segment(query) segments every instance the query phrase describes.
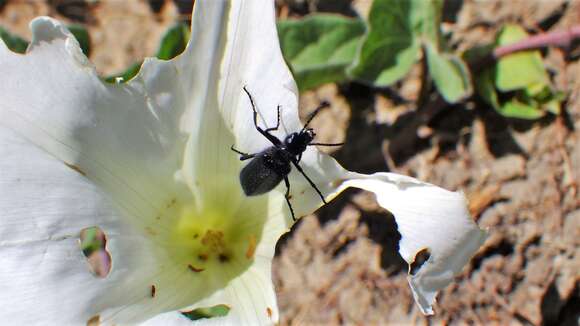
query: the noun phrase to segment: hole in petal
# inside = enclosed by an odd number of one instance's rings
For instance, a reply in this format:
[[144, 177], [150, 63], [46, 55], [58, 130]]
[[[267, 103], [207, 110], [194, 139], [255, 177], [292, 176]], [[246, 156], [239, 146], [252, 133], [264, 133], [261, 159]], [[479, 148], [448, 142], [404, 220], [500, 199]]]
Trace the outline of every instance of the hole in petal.
[[81, 249], [88, 262], [91, 273], [100, 278], [104, 278], [109, 274], [111, 267], [111, 257], [109, 253], [106, 249], [106, 236], [102, 229], [96, 226], [81, 230], [80, 235], [80, 241]]
[[430, 257], [431, 256], [430, 251], [428, 248], [423, 248], [416, 254], [413, 263], [410, 264], [409, 269], [409, 274], [412, 275], [416, 275], [416, 274], [423, 265]]
[[195, 310], [181, 312], [183, 315], [193, 321], [201, 319], [220, 317], [226, 316], [229, 312], [231, 308], [228, 305], [222, 304], [211, 307], [194, 309]]

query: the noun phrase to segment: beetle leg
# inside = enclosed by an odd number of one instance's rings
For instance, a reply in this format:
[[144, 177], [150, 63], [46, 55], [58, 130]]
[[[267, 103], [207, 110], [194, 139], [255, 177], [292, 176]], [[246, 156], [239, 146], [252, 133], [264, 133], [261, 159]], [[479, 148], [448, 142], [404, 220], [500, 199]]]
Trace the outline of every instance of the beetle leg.
[[287, 190], [286, 189], [285, 197], [293, 219], [293, 221], [297, 221], [296, 220], [292, 206], [290, 202], [290, 184], [287, 176], [285, 176], [284, 179]]
[[253, 112], [253, 120], [256, 130], [259, 132], [273, 144], [277, 147], [280, 147], [282, 144], [280, 140], [274, 136], [265, 131], [260, 127], [259, 127], [257, 119], [258, 115], [255, 104], [253, 98], [247, 89], [245, 85], [243, 88], [244, 91], [248, 96], [250, 100]]
[[315, 190], [317, 192], [321, 199], [324, 204], [328, 204], [327, 203], [324, 197], [321, 192], [314, 183], [306, 174], [296, 160], [297, 159], [292, 159], [291, 161], [296, 168], [305, 178], [309, 183]]
[[250, 154], [242, 152], [234, 148], [232, 144], [231, 149], [231, 150], [241, 155], [240, 158], [241, 162], [242, 161], [249, 159], [250, 159], [256, 156], [256, 154]]
[[279, 128], [280, 124], [280, 111], [281, 107], [279, 104], [277, 107], [277, 122], [276, 127], [270, 128], [268, 128], [264, 131], [268, 133], [271, 131], [275, 131]]

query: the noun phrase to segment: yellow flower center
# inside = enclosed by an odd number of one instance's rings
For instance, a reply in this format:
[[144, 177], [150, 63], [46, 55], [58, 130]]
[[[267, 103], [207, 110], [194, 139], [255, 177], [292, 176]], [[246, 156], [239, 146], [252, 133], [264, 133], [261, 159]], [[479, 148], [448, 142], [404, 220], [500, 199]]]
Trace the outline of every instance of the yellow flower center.
[[[236, 212], [220, 207], [212, 207], [200, 212], [191, 205], [183, 204], [178, 201], [174, 200], [168, 204], [166, 210], [159, 220], [160, 223], [167, 215], [167, 220], [159, 225], [169, 229], [159, 234], [160, 240], [172, 261], [183, 266], [184, 270], [199, 276], [211, 277], [217, 274], [222, 278], [230, 279], [239, 275], [250, 266], [253, 261], [256, 248], [261, 238], [262, 233], [266, 218], [264, 210], [257, 212], [248, 211], [248, 207], [257, 207], [258, 203], [263, 207], [267, 207], [267, 197], [248, 199], [253, 205], [242, 205]], [[152, 232], [156, 228], [150, 227]]]

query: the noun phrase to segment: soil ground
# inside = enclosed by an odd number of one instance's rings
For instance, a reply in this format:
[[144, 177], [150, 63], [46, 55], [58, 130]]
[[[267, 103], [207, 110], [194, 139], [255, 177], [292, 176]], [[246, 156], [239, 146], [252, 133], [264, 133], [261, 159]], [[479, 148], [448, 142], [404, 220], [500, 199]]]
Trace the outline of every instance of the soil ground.
[[[279, 243], [273, 274], [277, 290], [283, 325], [455, 324], [500, 325], [578, 325], [580, 317], [580, 198], [578, 191], [580, 168], [580, 90], [578, 48], [548, 49], [543, 53], [555, 87], [568, 95], [562, 115], [527, 123], [503, 118], [476, 98], [432, 112], [435, 103], [428, 100], [418, 108], [421, 69], [418, 65], [405, 80], [388, 89], [372, 89], [355, 83], [326, 85], [302, 95], [301, 114], [305, 115], [322, 99], [330, 100], [333, 109], [317, 119], [315, 128], [323, 140], [347, 142], [333, 154], [345, 167], [361, 172], [390, 171], [411, 175], [452, 190], [463, 190], [470, 200], [470, 209], [480, 225], [489, 229], [491, 236], [453, 284], [439, 294], [435, 317], [425, 318], [414, 304], [406, 279], [406, 265], [397, 253], [398, 232], [393, 217], [377, 205], [372, 195], [358, 191], [348, 191], [316, 213], [301, 220]], [[153, 54], [165, 29], [180, 19], [186, 19], [191, 4], [186, 1], [157, 1], [8, 0], [0, 2], [0, 25], [29, 39], [28, 21], [38, 15], [50, 15], [65, 21], [86, 24], [91, 36], [93, 50], [90, 57], [100, 73], [107, 75], [120, 72], [133, 62]], [[447, 1], [445, 28], [452, 33], [453, 47], [460, 50], [491, 41], [503, 23], [518, 22], [530, 32], [561, 30], [580, 22], [580, 1], [541, 0], [529, 1], [466, 1]], [[366, 15], [371, 1], [277, 0], [280, 17], [300, 17], [316, 10]]]

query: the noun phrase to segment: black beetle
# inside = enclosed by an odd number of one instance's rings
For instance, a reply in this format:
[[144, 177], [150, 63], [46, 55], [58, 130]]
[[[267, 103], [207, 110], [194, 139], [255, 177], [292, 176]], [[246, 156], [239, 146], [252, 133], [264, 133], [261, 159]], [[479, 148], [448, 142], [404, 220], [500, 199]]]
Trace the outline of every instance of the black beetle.
[[318, 194], [326, 205], [326, 201], [321, 192], [314, 183], [305, 173], [299, 164], [303, 153], [308, 146], [318, 145], [321, 146], [339, 146], [343, 143], [331, 144], [312, 142], [315, 136], [313, 129], [307, 127], [320, 110], [329, 106], [329, 102], [322, 102], [310, 116], [302, 129], [298, 132], [294, 132], [286, 136], [283, 142], [269, 132], [279, 129], [280, 123], [280, 106], [277, 107], [277, 122], [276, 127], [263, 129], [258, 125], [257, 118], [258, 115], [253, 98], [245, 86], [242, 88], [249, 98], [253, 112], [253, 120], [256, 130], [271, 142], [273, 146], [267, 148], [260, 152], [252, 154], [245, 153], [235, 149], [232, 144], [231, 150], [241, 155], [239, 160], [243, 160], [253, 159], [240, 171], [240, 182], [244, 193], [248, 196], [254, 196], [263, 194], [272, 190], [284, 179], [287, 190], [285, 195], [293, 220], [296, 220], [292, 206], [290, 202], [290, 184], [288, 178], [292, 164], [301, 173]]

